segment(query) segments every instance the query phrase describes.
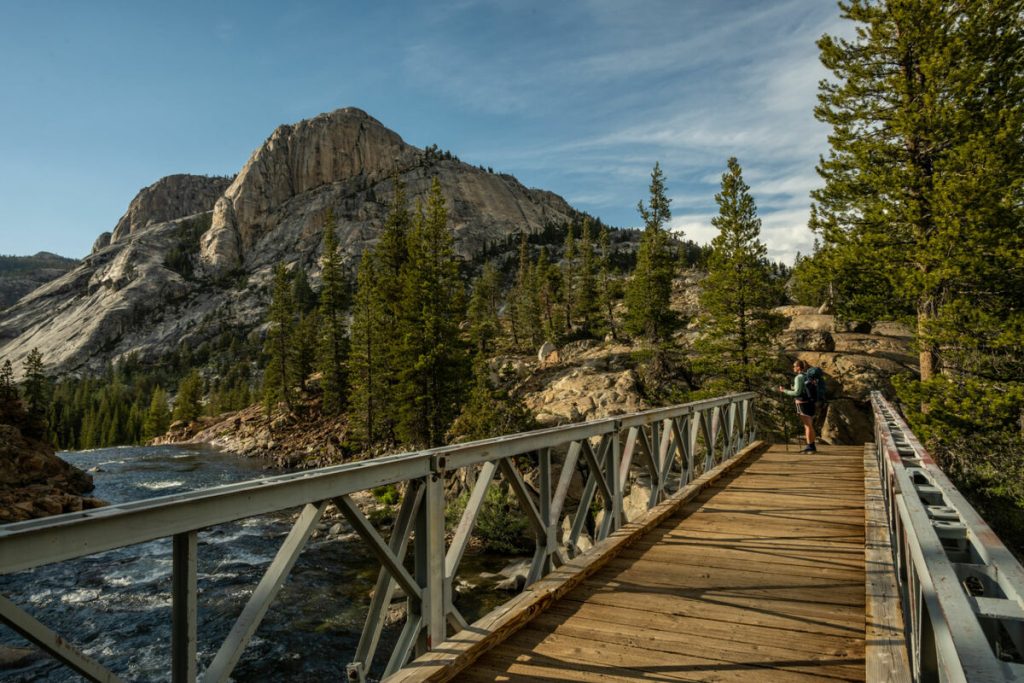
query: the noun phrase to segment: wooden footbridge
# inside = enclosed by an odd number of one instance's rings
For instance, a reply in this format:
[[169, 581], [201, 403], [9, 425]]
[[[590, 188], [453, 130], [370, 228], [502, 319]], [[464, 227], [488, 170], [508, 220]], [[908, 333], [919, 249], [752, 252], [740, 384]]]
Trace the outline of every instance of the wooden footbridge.
[[[815, 456], [754, 440], [754, 394], [741, 395], [290, 475], [0, 527], [0, 575], [165, 536], [174, 538], [170, 676], [173, 681], [227, 681], [328, 504], [336, 505], [382, 564], [361, 640], [344, 673], [350, 680], [747, 681], [871, 680], [876, 681], [1024, 681], [1024, 571], [930, 459], [890, 404], [874, 394], [876, 442], [857, 447], [823, 446]], [[302, 512], [227, 638], [211, 658], [197, 653], [197, 537], [208, 526], [294, 507]], [[489, 486], [506, 486], [514, 495], [534, 532], [536, 545], [526, 589], [471, 625], [460, 612], [452, 588]], [[0, 620], [92, 681], [120, 680], [114, 673], [1, 595]], [[385, 484], [401, 484], [405, 492], [388, 539], [384, 539], [349, 496]], [[406, 617], [389, 658], [376, 657], [397, 587], [405, 593]], [[445, 529], [446, 495], [456, 472], [472, 487], [458, 527]]]

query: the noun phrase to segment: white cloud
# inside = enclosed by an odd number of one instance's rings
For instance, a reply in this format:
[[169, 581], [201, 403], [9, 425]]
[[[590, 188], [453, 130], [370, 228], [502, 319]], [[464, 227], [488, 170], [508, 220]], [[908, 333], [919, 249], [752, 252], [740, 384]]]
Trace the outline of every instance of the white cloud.
[[487, 33], [485, 41], [469, 45], [448, 39], [442, 32], [409, 49], [404, 62], [411, 77], [446, 94], [471, 111], [483, 111], [501, 121], [533, 121], [515, 128], [516, 137], [498, 133], [477, 138], [469, 157], [520, 176], [526, 183], [561, 193], [575, 205], [618, 225], [637, 224], [635, 204], [646, 197], [650, 169], [657, 159], [665, 170], [676, 216], [673, 225], [680, 226], [692, 240], [709, 241], [716, 233], [709, 220], [717, 211], [714, 200], [728, 156], [738, 157], [764, 223], [763, 238], [774, 257], [790, 261], [797, 250], [808, 251], [812, 238], [806, 227], [810, 190], [821, 185], [813, 169], [819, 155], [827, 149], [826, 127], [813, 118], [818, 81], [827, 74], [819, 62], [815, 42], [821, 34], [843, 30], [834, 5], [804, 0], [768, 3], [646, 2], [639, 5], [612, 0], [590, 0], [562, 5], [526, 5], [536, 18], [525, 38], [514, 25], [515, 13], [506, 5], [467, 1], [458, 4], [445, 21], [456, 24], [460, 12], [488, 11], [510, 22], [506, 32]]

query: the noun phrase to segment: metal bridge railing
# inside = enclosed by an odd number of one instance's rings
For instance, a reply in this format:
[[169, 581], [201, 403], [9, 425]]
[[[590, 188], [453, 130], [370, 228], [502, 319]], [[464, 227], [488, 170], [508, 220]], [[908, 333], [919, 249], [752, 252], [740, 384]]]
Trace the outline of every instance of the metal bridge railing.
[[[161, 538], [172, 537], [171, 680], [197, 680], [197, 535], [206, 527], [292, 508], [302, 511], [202, 678], [204, 682], [227, 680], [331, 501], [336, 505], [382, 565], [348, 678], [363, 681], [375, 658], [391, 599], [397, 586], [407, 595], [407, 617], [385, 670], [385, 676], [403, 667], [413, 657], [431, 649], [468, 624], [452, 601], [452, 587], [489, 486], [499, 475], [515, 496], [535, 534], [536, 542], [528, 585], [579, 552], [579, 540], [588, 520], [599, 542], [624, 523], [623, 501], [632, 468], [644, 469], [651, 485], [647, 509], [751, 443], [754, 437], [753, 392], [408, 454], [403, 454], [13, 524], [0, 527], [0, 575]], [[119, 677], [0, 594], [0, 620], [91, 681], [117, 681]], [[385, 540], [352, 500], [349, 494], [391, 484], [403, 484], [404, 492], [389, 539]], [[465, 510], [449, 543], [445, 530], [446, 478], [459, 468], [472, 468], [475, 479]], [[526, 484], [515, 461], [526, 457], [538, 471], [537, 491]], [[585, 477], [581, 498], [574, 507], [568, 494], [577, 471]], [[603, 512], [596, 518], [591, 509], [598, 498]], [[412, 571], [405, 561], [412, 544]], [[564, 519], [569, 518], [569, 533], [562, 533]]]
[[983, 682], [1024, 681], [1024, 569], [932, 460], [895, 409], [878, 391], [871, 395], [874, 414], [876, 449], [885, 498], [906, 627], [906, 642], [915, 681]]

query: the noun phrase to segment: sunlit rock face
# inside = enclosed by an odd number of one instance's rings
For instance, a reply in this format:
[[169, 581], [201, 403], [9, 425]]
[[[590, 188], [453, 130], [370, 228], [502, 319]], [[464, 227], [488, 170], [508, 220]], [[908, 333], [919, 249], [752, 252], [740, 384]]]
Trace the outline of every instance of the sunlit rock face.
[[118, 222], [107, 240], [98, 239], [93, 251], [124, 240], [142, 228], [186, 216], [209, 211], [231, 183], [231, 178], [179, 174], [165, 177], [140, 191], [130, 204], [128, 209]]
[[272, 267], [278, 263], [305, 269], [314, 287], [318, 286], [325, 216], [332, 212], [343, 259], [352, 270], [360, 254], [377, 240], [394, 199], [396, 178], [404, 185], [411, 210], [426, 197], [434, 178], [440, 180], [459, 254], [468, 258], [493, 245], [513, 244], [516, 233], [536, 231], [572, 219], [576, 212], [556, 194], [525, 188], [514, 177], [471, 166], [437, 149], [419, 150], [361, 110], [349, 108], [278, 128], [253, 154], [234, 179], [183, 175], [167, 177], [142, 190], [109, 235], [101, 235], [89, 256], [68, 273], [36, 289], [0, 315], [0, 356], [11, 361], [17, 372], [29, 350], [39, 347], [48, 370], [89, 372], [133, 352], [152, 361], [185, 344], [193, 348], [224, 334], [243, 336], [259, 328], [265, 317]]

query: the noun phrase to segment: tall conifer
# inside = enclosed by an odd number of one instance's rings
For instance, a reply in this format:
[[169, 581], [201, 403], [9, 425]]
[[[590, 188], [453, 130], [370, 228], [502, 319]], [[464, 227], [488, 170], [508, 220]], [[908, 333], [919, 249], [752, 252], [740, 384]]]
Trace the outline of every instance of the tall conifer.
[[[902, 385], [903, 398], [926, 409], [910, 418], [923, 437], [932, 435], [930, 429], [972, 432], [998, 425], [1017, 425], [1024, 407], [1024, 370], [1020, 363], [1024, 334], [1024, 231], [1020, 231], [1024, 210], [1019, 193], [1024, 180], [1024, 76], [1020, 56], [1024, 51], [1024, 8], [1019, 0], [987, 0], [959, 4], [934, 0], [853, 0], [840, 3], [843, 16], [857, 24], [857, 36], [848, 39], [826, 35], [818, 42], [822, 62], [834, 76], [821, 84], [815, 116], [832, 127], [830, 152], [818, 165], [826, 186], [812, 194], [816, 202], [815, 226], [823, 238], [822, 250], [835, 276], [837, 307], [841, 315], [870, 320], [908, 312], [916, 322], [921, 386]], [[860, 285], [870, 286], [871, 297], [863, 297]]]
[[575, 280], [569, 287], [576, 289], [576, 314], [585, 332], [589, 335], [593, 333], [594, 318], [598, 305], [597, 276], [597, 264], [591, 232], [591, 221], [589, 216], [585, 216], [582, 223], [580, 239], [578, 244], [579, 264]]
[[380, 290], [380, 280], [375, 250], [369, 250], [362, 255], [357, 273], [357, 287], [354, 300], [349, 358], [350, 386], [348, 412], [351, 430], [355, 439], [367, 447], [387, 439], [385, 426], [388, 422], [388, 415], [396, 407], [387, 403], [389, 375], [396, 369], [384, 361], [388, 341], [396, 334], [395, 329], [386, 327], [385, 309]]
[[567, 227], [566, 236], [564, 244], [562, 265], [561, 270], [562, 296], [565, 319], [565, 333], [571, 333], [573, 325], [575, 310], [575, 303], [578, 295], [575, 289], [576, 271], [576, 259], [577, 255], [576, 242], [572, 223], [568, 223]]
[[612, 255], [607, 227], [602, 226], [599, 234], [598, 247], [599, 256], [598, 281], [599, 285], [598, 292], [598, 301], [600, 312], [604, 316], [608, 331], [614, 339], [618, 339], [618, 327], [614, 309], [616, 298], [621, 294], [619, 284], [612, 273]]
[[443, 443], [446, 431], [458, 412], [464, 394], [468, 369], [468, 358], [459, 335], [459, 325], [465, 316], [465, 297], [454, 250], [454, 237], [448, 224], [447, 211], [439, 182], [435, 177], [426, 205], [416, 212], [408, 241], [408, 260], [403, 269], [403, 292], [401, 330], [402, 344], [399, 436], [407, 443], [433, 447]]
[[275, 267], [272, 288], [272, 298], [268, 313], [269, 324], [265, 346], [265, 351], [269, 356], [264, 376], [264, 400], [268, 414], [278, 402], [284, 401], [288, 409], [292, 410], [293, 349], [291, 343], [295, 324], [291, 282], [286, 267], [282, 262]]
[[501, 278], [500, 273], [493, 263], [489, 262], [484, 265], [480, 276], [474, 282], [468, 308], [469, 331], [471, 340], [479, 354], [490, 354], [494, 349], [495, 342], [500, 332], [499, 312], [501, 304]]
[[697, 343], [698, 361], [695, 365], [706, 377], [705, 388], [712, 393], [752, 390], [777, 385], [780, 379], [772, 376], [778, 362], [773, 340], [783, 327], [783, 319], [772, 311], [781, 300], [781, 286], [772, 276], [765, 245], [760, 241], [761, 220], [757, 217], [755, 202], [742, 176], [742, 169], [735, 158], [729, 158], [727, 172], [722, 175], [721, 190], [715, 197], [720, 213], [711, 221], [719, 232], [712, 242], [707, 275], [703, 283], [700, 300], [702, 312], [700, 322], [702, 334]]
[[670, 200], [667, 196], [664, 176], [657, 162], [651, 174], [649, 203], [645, 206], [642, 200], [638, 204], [638, 210], [646, 226], [638, 249], [636, 268], [626, 288], [627, 323], [629, 332], [656, 342], [667, 340], [676, 319], [669, 307], [671, 291], [673, 262], [666, 227], [671, 217]]
[[24, 364], [24, 374], [22, 385], [25, 408], [28, 415], [29, 422], [27, 432], [34, 436], [40, 437], [46, 434], [48, 430], [47, 421], [49, 410], [49, 405], [53, 389], [51, 380], [47, 376], [44, 370], [42, 355], [38, 348], [33, 348], [26, 357]]
[[[174, 403], [173, 419], [177, 420], [192, 421], [198, 418], [202, 411], [203, 381], [197, 370], [193, 369], [179, 384]], [[115, 416], [108, 425], [105, 445], [111, 445], [119, 443], [116, 430], [121, 421], [119, 417]], [[108, 412], [101, 407], [101, 415]]]
[[321, 285], [318, 310], [319, 334], [319, 343], [317, 347], [316, 364], [321, 374], [321, 383], [323, 394], [323, 411], [328, 414], [340, 413], [345, 408], [346, 378], [345, 362], [347, 351], [347, 341], [345, 327], [345, 316], [348, 306], [346, 285], [335, 233], [335, 220], [332, 210], [325, 216], [323, 252], [321, 264]]

